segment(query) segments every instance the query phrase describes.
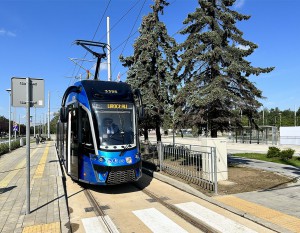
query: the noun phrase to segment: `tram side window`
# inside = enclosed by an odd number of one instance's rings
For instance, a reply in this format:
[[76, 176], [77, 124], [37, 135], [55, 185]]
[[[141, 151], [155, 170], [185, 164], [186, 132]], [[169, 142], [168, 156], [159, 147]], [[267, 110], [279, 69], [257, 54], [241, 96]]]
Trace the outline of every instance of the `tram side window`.
[[82, 111], [82, 132], [82, 143], [88, 146], [92, 146], [93, 143], [91, 129], [89, 119], [87, 112], [83, 109], [81, 109]]

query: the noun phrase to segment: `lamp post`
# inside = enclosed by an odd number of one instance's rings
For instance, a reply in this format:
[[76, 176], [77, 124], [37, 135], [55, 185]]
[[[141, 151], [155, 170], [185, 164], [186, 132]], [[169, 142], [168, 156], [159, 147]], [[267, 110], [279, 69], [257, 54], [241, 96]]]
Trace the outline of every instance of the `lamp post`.
[[9, 151], [11, 151], [11, 89], [6, 89], [6, 90], [9, 94]]
[[48, 128], [47, 133], [48, 131], [48, 139], [50, 139], [50, 91], [48, 91], [48, 119], [47, 124]]
[[280, 121], [280, 128], [281, 126], [281, 113], [279, 113]]
[[14, 131], [15, 141], [17, 138], [17, 131], [15, 127], [17, 127], [16, 114], [16, 108], [14, 108], [14, 117], [13, 121], [14, 123], [13, 128], [14, 126]]
[[265, 123], [264, 116], [264, 107], [262, 111], [263, 115], [263, 127]]
[[36, 138], [36, 108], [34, 105], [34, 138]]

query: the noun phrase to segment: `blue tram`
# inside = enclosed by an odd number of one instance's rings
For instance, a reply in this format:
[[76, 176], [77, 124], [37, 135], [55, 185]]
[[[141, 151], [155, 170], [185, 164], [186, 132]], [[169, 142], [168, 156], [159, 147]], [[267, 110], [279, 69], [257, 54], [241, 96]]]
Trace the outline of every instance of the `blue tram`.
[[[101, 81], [95, 78], [94, 80], [85, 80], [76, 82], [73, 86], [68, 87], [64, 94], [60, 111], [60, 119], [57, 125], [57, 148], [58, 154], [66, 169], [67, 174], [76, 180], [92, 184], [100, 185], [117, 184], [136, 181], [142, 176], [141, 165], [141, 156], [139, 148], [138, 119], [138, 115], [142, 112], [142, 104], [140, 95], [138, 91], [132, 91], [128, 84], [120, 82]], [[141, 108], [134, 103], [137, 99]]]

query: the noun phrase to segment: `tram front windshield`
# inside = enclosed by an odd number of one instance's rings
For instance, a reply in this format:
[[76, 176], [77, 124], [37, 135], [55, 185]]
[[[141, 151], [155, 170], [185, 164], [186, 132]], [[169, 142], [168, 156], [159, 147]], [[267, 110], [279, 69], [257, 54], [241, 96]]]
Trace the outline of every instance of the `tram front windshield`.
[[135, 138], [136, 132], [134, 112], [134, 108], [133, 104], [129, 104], [107, 103], [105, 104], [101, 103], [94, 103], [92, 104], [96, 118], [98, 128], [100, 144], [100, 149], [116, 150], [134, 147], [136, 145]]

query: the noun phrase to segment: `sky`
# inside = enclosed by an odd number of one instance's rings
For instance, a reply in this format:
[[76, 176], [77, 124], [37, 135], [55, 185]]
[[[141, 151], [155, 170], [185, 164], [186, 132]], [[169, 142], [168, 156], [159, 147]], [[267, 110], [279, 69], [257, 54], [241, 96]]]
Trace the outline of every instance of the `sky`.
[[[50, 114], [59, 110], [62, 97], [66, 88], [74, 83], [76, 77], [86, 78], [86, 71], [75, 66], [74, 61], [93, 72], [93, 57], [86, 54], [85, 49], [73, 43], [77, 39], [99, 41], [107, 44], [107, 33], [106, 18], [110, 16], [110, 35], [112, 80], [116, 80], [119, 73], [122, 81], [126, 81], [126, 74], [127, 68], [123, 67], [118, 59], [120, 55], [129, 56], [133, 54], [133, 42], [139, 35], [138, 30], [141, 24], [142, 17], [151, 12], [152, 0], [0, 0], [0, 116], [9, 117], [9, 95], [5, 90], [11, 88], [11, 77], [23, 78], [27, 77], [45, 79], [45, 108], [36, 108], [36, 122], [43, 122], [48, 111], [48, 93], [50, 93]], [[281, 110], [289, 109], [293, 110], [300, 107], [300, 76], [299, 72], [300, 64], [300, 31], [299, 20], [300, 0], [237, 0], [234, 6], [234, 10], [252, 17], [248, 20], [237, 23], [237, 27], [244, 32], [244, 39], [254, 42], [259, 47], [247, 59], [253, 66], [266, 67], [275, 67], [273, 72], [249, 78], [261, 90], [266, 99], [261, 100], [264, 107], [269, 109], [277, 107]], [[160, 19], [166, 24], [169, 35], [174, 36], [178, 42], [182, 41], [183, 37], [177, 32], [184, 27], [182, 23], [189, 13], [194, 12], [198, 5], [197, 0], [169, 0], [170, 5], [164, 9], [164, 14]], [[11, 107], [12, 119], [25, 123], [26, 108], [18, 107]], [[107, 80], [107, 67], [104, 60], [100, 75], [100, 80]], [[73, 58], [89, 60], [83, 63], [79, 60], [73, 60]], [[34, 117], [34, 112], [32, 108], [30, 114]]]

